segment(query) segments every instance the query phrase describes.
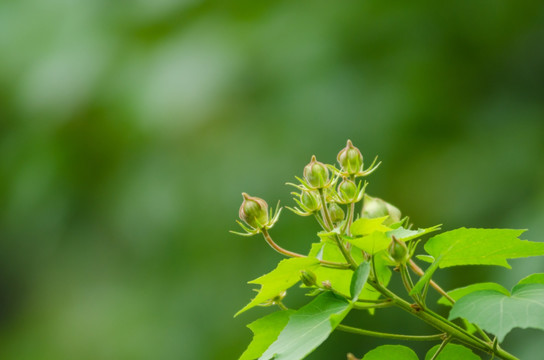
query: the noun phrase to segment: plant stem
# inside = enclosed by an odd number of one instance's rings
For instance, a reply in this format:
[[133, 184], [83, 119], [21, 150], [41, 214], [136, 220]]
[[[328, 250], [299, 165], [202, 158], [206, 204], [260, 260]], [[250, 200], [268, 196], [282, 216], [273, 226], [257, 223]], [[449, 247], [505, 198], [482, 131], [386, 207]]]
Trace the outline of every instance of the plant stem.
[[[306, 257], [305, 255], [299, 254], [285, 249], [276, 244], [271, 237], [266, 228], [262, 228], [261, 231], [266, 242], [275, 250], [279, 253], [291, 257]], [[347, 269], [351, 268], [351, 265], [323, 260], [319, 260], [322, 265], [327, 267], [343, 269]]]
[[387, 301], [381, 301], [380, 303], [368, 304], [358, 304], [356, 301], [353, 305], [353, 308], [359, 310], [366, 310], [374, 308], [383, 308], [393, 306], [395, 305], [394, 302], [385, 300]]
[[446, 334], [424, 335], [408, 335], [394, 334], [378, 332], [362, 329], [340, 324], [335, 328], [342, 331], [361, 335], [392, 339], [402, 340], [417, 341], [430, 341], [441, 340]]
[[446, 337], [448, 338], [445, 338], [443, 342], [442, 342], [440, 346], [434, 354], [430, 360], [435, 360], [445, 347], [451, 339], [451, 337]]
[[333, 228], [333, 224], [328, 210], [324, 192], [322, 188], [318, 190], [322, 204], [322, 208], [321, 210], [322, 214], [325, 224], [327, 227], [328, 231], [331, 231]]

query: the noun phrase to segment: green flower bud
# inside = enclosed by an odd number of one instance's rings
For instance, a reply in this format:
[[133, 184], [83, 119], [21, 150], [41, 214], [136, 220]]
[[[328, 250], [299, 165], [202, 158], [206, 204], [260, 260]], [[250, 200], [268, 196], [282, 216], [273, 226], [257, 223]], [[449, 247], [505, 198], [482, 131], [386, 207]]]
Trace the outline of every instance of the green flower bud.
[[303, 206], [304, 205], [305, 206], [307, 211], [312, 212], [316, 211], [321, 209], [321, 201], [319, 196], [316, 192], [312, 191], [303, 191], [300, 196], [300, 200]]
[[390, 217], [384, 223], [385, 225], [389, 225], [397, 222], [401, 220], [401, 213], [399, 209], [383, 200], [379, 198], [369, 196], [365, 194], [364, 197], [364, 202], [362, 210], [362, 217], [367, 218], [376, 218], [386, 216]]
[[338, 189], [338, 193], [343, 202], [350, 203], [351, 203], [356, 201], [358, 196], [357, 185], [352, 181], [348, 179], [344, 178], [344, 180], [339, 184]]
[[328, 184], [329, 180], [329, 172], [326, 166], [322, 163], [317, 161], [315, 155], [311, 157], [311, 162], [305, 166], [303, 173], [304, 177], [310, 186], [316, 189], [323, 188]]
[[393, 237], [392, 241], [388, 249], [390, 257], [398, 264], [404, 263], [408, 260], [409, 256], [408, 253], [408, 249], [404, 241], [396, 239], [393, 235]]
[[309, 287], [314, 286], [316, 283], [316, 276], [312, 271], [308, 270], [301, 270], [300, 273], [300, 277], [303, 284]]
[[335, 223], [339, 222], [343, 220], [345, 215], [343, 210], [338, 204], [334, 203], [330, 203], [328, 207], [329, 212], [331, 219], [332, 222]]
[[346, 147], [341, 150], [338, 154], [337, 159], [339, 163], [344, 171], [351, 175], [359, 172], [362, 170], [363, 162], [363, 157], [359, 149], [353, 146], [352, 142], [348, 139]]
[[268, 204], [263, 199], [256, 197], [251, 197], [246, 193], [242, 193], [244, 200], [240, 208], [239, 213], [239, 217], [246, 223], [254, 228], [261, 228], [267, 224], [268, 220]]

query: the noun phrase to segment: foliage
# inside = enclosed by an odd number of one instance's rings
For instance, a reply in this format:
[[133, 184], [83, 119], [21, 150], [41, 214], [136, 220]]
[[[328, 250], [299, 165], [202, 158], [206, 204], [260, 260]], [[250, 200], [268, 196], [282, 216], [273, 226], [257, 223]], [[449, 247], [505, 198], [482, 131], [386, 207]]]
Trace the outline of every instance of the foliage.
[[[236, 315], [253, 307], [277, 305], [281, 310], [249, 324], [255, 338], [240, 359], [279, 360], [298, 360], [304, 358], [328, 338], [334, 330], [392, 339], [440, 342], [428, 351], [425, 360], [480, 359], [472, 350], [490, 354], [501, 359], [518, 359], [498, 345], [513, 327], [544, 329], [544, 274], [534, 274], [520, 281], [510, 293], [497, 283], [480, 283], [446, 292], [431, 279], [438, 269], [463, 265], [495, 265], [509, 268], [508, 259], [544, 255], [544, 243], [519, 240], [524, 230], [498, 229], [473, 229], [461, 228], [436, 235], [427, 240], [424, 247], [426, 254], [414, 255], [425, 235], [440, 230], [440, 225], [414, 230], [407, 217], [402, 218], [398, 209], [384, 201], [366, 194], [367, 183], [360, 180], [374, 171], [380, 165], [375, 162], [364, 170], [363, 155], [349, 141], [338, 155], [339, 168], [319, 162], [313, 156], [298, 184], [290, 184], [299, 191], [294, 193], [298, 207], [289, 209], [300, 216], [313, 216], [323, 228], [307, 256], [281, 248], [274, 242], [269, 231], [278, 220], [279, 209], [270, 217], [265, 200], [244, 194], [244, 201], [240, 209], [240, 217], [248, 225], [240, 224], [248, 236], [260, 233], [272, 248], [292, 259], [281, 261], [275, 270], [249, 283], [262, 285], [257, 296]], [[376, 332], [370, 329], [357, 328], [341, 323], [351, 310], [377, 311], [388, 307], [398, 307], [434, 327], [438, 333], [426, 335], [412, 335]], [[368, 352], [362, 359], [417, 359], [417, 355], [407, 346], [385, 345]], [[287, 290], [300, 281], [314, 299], [298, 310], [288, 310], [283, 301]], [[443, 296], [437, 303], [452, 306], [447, 320], [430, 309], [426, 300], [430, 286]], [[392, 274], [391, 269], [398, 273], [406, 291], [401, 295], [387, 288]], [[414, 257], [431, 263], [424, 272], [414, 261]], [[452, 321], [457, 318], [462, 318], [463, 328]], [[357, 359], [351, 353], [347, 359]], [[361, 209], [355, 208], [361, 202]]]

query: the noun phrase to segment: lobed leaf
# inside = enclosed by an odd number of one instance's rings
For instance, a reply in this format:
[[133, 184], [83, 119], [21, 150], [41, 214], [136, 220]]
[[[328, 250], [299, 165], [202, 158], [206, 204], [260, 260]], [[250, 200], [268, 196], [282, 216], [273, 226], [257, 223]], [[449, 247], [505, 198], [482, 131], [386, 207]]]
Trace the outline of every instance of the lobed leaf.
[[426, 228], [420, 228], [416, 230], [406, 229], [401, 226], [393, 230], [386, 232], [389, 237], [395, 236], [398, 239], [400, 239], [406, 242], [413, 240], [430, 233], [436, 231], [440, 230], [441, 225], [437, 225], [432, 227]]
[[544, 243], [525, 241], [517, 238], [526, 230], [496, 229], [474, 229], [460, 228], [458, 229], [446, 232], [433, 237], [425, 244], [425, 249], [427, 253], [436, 258], [442, 256], [439, 266], [442, 268], [459, 265], [498, 265], [510, 268], [507, 259], [544, 255]]
[[350, 229], [353, 236], [362, 236], [370, 234], [376, 231], [384, 233], [388, 231], [393, 230], [382, 223], [389, 217], [384, 215], [384, 217], [374, 218], [361, 218], [353, 222]]
[[385, 232], [375, 231], [370, 234], [362, 237], [357, 237], [353, 238], [349, 237], [344, 238], [353, 245], [371, 255], [383, 250], [387, 249], [390, 244], [392, 240], [387, 236]]
[[[488, 282], [480, 283], [472, 284], [468, 286], [455, 289], [448, 292], [447, 293], [450, 297], [457, 301], [463, 297], [473, 292], [483, 290], [492, 290], [500, 292], [506, 295], [510, 295], [510, 292], [501, 285], [496, 283]], [[444, 297], [441, 297], [436, 303], [447, 306], [452, 306], [451, 302]]]
[[247, 327], [252, 331], [254, 335], [252, 340], [248, 347], [238, 360], [252, 360], [256, 359], [263, 354], [264, 351], [275, 341], [282, 330], [288, 322], [289, 318], [295, 311], [293, 310], [288, 310], [286, 311], [279, 311], [272, 313], [249, 324]]
[[251, 300], [251, 302], [235, 314], [235, 317], [251, 308], [267, 301], [268, 300], [273, 298], [283, 291], [296, 284], [300, 279], [300, 270], [313, 270], [319, 268], [319, 260], [312, 257], [308, 257], [304, 258], [293, 258], [282, 260], [273, 271], [256, 279], [249, 282], [251, 284], [260, 284], [261, 287], [257, 296]]
[[519, 284], [514, 287], [510, 296], [496, 290], [482, 290], [473, 292], [460, 298], [453, 306], [449, 316], [450, 320], [460, 317], [478, 325], [485, 330], [496, 335], [500, 343], [506, 334], [516, 327], [525, 328], [531, 327], [544, 330], [544, 284], [538, 283]]
[[287, 324], [278, 337], [270, 346], [259, 359], [260, 360], [299, 360], [304, 358], [328, 338], [330, 334], [351, 309], [352, 305], [344, 299], [338, 297], [331, 292], [326, 292], [316, 298], [311, 302], [292, 314]]

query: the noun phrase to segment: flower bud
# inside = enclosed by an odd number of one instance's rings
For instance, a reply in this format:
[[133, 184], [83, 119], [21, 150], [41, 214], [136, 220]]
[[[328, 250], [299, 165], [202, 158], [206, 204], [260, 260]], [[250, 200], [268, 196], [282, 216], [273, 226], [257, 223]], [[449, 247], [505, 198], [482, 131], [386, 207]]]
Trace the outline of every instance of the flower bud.
[[362, 217], [367, 218], [376, 218], [386, 216], [390, 218], [383, 222], [386, 226], [397, 222], [401, 220], [401, 213], [399, 209], [383, 200], [379, 198], [369, 196], [365, 194], [364, 197], [364, 202], [362, 210]]
[[339, 163], [344, 171], [351, 175], [359, 172], [362, 170], [363, 162], [363, 157], [359, 149], [353, 146], [352, 142], [348, 139], [346, 147], [341, 150], [338, 154], [337, 159]]
[[344, 178], [344, 180], [339, 184], [338, 189], [338, 193], [342, 201], [349, 203], [356, 202], [358, 196], [357, 185], [352, 181], [348, 179]]
[[285, 297], [287, 294], [287, 292], [285, 290], [281, 292], [278, 295], [271, 299], [272, 303], [277, 304], [275, 303], [280, 303]]
[[323, 289], [324, 288], [329, 290], [332, 289], [332, 285], [330, 281], [331, 280], [326, 280], [322, 282]]
[[300, 273], [300, 277], [303, 284], [309, 287], [314, 286], [316, 283], [316, 276], [312, 271], [308, 270], [301, 270]]
[[329, 180], [329, 172], [326, 166], [322, 163], [317, 161], [315, 155], [311, 157], [311, 162], [304, 167], [303, 174], [305, 179], [311, 187], [318, 189], [324, 187], [328, 184]]
[[331, 219], [332, 223], [337, 223], [343, 220], [345, 215], [343, 210], [338, 204], [334, 203], [330, 203], [328, 207], [329, 212]]
[[312, 191], [303, 191], [300, 196], [300, 200], [303, 205], [304, 205], [309, 212], [313, 212], [321, 209], [321, 201], [318, 194], [316, 192]]
[[268, 221], [268, 207], [267, 203], [263, 199], [256, 197], [251, 197], [246, 193], [242, 193], [244, 200], [240, 208], [239, 213], [239, 217], [246, 223], [254, 228], [262, 228]]
[[390, 257], [398, 264], [405, 263], [408, 259], [409, 255], [408, 254], [408, 249], [404, 241], [396, 239], [397, 238], [393, 236], [392, 242], [391, 243], [388, 249]]

